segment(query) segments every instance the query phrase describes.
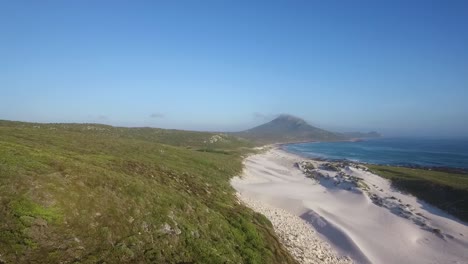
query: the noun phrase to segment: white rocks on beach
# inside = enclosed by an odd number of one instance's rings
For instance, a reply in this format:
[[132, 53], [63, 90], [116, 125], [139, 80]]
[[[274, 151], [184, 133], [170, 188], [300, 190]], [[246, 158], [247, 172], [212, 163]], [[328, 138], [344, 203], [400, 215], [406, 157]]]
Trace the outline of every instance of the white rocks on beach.
[[310, 225], [300, 218], [281, 209], [270, 206], [268, 204], [245, 197], [238, 194], [238, 198], [249, 207], [267, 217], [271, 222], [278, 236], [283, 244], [297, 261], [301, 263], [308, 264], [319, 263], [330, 264], [353, 263], [348, 257], [338, 257], [328, 244], [320, 239]]

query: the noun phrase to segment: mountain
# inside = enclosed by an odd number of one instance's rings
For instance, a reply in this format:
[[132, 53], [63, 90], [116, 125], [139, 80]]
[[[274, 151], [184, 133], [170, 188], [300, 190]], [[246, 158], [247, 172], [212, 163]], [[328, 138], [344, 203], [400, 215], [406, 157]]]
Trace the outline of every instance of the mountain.
[[381, 134], [377, 132], [373, 131], [371, 132], [366, 133], [360, 132], [345, 132], [341, 134], [345, 136], [345, 137], [352, 138], [376, 138], [381, 137]]
[[302, 119], [291, 115], [283, 114], [269, 122], [247, 130], [235, 133], [234, 134], [261, 144], [282, 143], [302, 142], [311, 141], [325, 141], [344, 140], [348, 138], [341, 134], [331, 132], [310, 125]]

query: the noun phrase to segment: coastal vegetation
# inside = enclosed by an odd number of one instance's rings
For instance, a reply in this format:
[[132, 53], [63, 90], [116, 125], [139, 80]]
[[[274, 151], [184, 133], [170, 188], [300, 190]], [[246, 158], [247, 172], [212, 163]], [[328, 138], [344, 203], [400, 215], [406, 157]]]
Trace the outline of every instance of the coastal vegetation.
[[409, 193], [465, 221], [468, 221], [468, 174], [440, 171], [432, 170], [401, 167], [368, 164], [367, 166], [372, 172], [390, 180], [395, 187], [401, 190]]
[[278, 240], [269, 221], [263, 216], [247, 208], [239, 203], [229, 182], [230, 177], [240, 174], [243, 156], [250, 151], [252, 144], [245, 140], [226, 134], [143, 128], [124, 128], [93, 124], [40, 124], [0, 121], [0, 236], [0, 263], [168, 263], [296, 263]]
[[[292, 256], [279, 241], [269, 220], [239, 203], [229, 180], [241, 172], [243, 158], [265, 142], [256, 137], [250, 138], [234, 133], [216, 133], [148, 128], [128, 128], [94, 124], [46, 124], [0, 121], [0, 247], [0, 263], [66, 263], [70, 262], [91, 263], [128, 263], [139, 262], [162, 263], [296, 263]], [[468, 222], [468, 175], [462, 173], [377, 165], [365, 165], [373, 172], [392, 181], [394, 187], [414, 195]], [[309, 126], [302, 120], [289, 116], [280, 116], [274, 123], [282, 137], [265, 137], [271, 142], [301, 138], [302, 128]], [[311, 163], [295, 165], [312, 172], [318, 168], [330, 171], [340, 171], [343, 166], [328, 162], [316, 167]], [[354, 183], [369, 189], [357, 179], [350, 178]]]

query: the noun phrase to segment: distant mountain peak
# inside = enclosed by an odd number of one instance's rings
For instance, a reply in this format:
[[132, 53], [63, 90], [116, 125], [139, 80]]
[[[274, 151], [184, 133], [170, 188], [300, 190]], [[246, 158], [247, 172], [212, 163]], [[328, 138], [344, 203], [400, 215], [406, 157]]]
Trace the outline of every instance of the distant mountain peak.
[[286, 114], [282, 114], [280, 115], [272, 121], [275, 122], [292, 122], [300, 124], [307, 124], [306, 121], [298, 117], [292, 115]]
[[362, 133], [358, 132], [346, 133], [336, 133], [312, 126], [303, 119], [289, 114], [281, 114], [269, 122], [265, 123], [244, 131], [232, 133], [233, 134], [243, 138], [251, 140], [255, 142], [264, 144], [279, 143], [307, 142], [314, 141], [327, 141], [346, 140], [358, 138], [374, 137], [378, 137], [381, 135], [376, 132]]
[[266, 143], [277, 143], [294, 142], [315, 141], [319, 140], [322, 141], [326, 141], [343, 139], [344, 138], [340, 135], [310, 125], [304, 120], [295, 116], [287, 114], [282, 114], [271, 121], [248, 130], [236, 133], [239, 136], [259, 142]]

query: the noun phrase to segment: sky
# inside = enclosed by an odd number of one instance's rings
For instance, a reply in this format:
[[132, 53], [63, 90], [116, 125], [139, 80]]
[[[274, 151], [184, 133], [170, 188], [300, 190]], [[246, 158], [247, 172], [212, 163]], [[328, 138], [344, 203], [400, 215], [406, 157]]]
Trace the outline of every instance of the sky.
[[267, 121], [282, 113], [296, 115], [317, 126], [335, 131], [379, 131], [386, 135], [451, 137], [468, 136], [468, 1], [431, 1], [427, 0], [395, 1], [298, 1], [231, 1], [227, 0], [207, 1], [16, 1], [0, 1], [0, 119], [39, 122], [92, 122], [123, 126], [144, 126], [199, 130], [233, 131], [246, 129]]

